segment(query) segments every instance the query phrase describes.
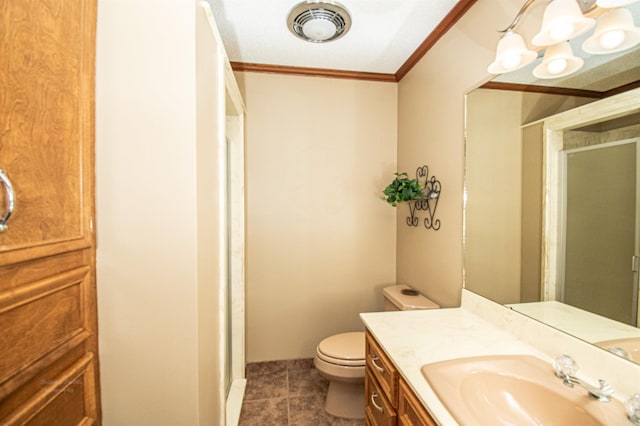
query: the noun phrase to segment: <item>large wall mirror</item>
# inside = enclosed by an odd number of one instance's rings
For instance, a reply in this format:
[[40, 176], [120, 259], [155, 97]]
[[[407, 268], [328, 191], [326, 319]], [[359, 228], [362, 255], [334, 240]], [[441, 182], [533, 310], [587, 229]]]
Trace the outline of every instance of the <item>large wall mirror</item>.
[[500, 76], [467, 94], [465, 126], [465, 183], [464, 288], [472, 291], [635, 362], [640, 363], [640, 323], [638, 288], [640, 245], [640, 66], [640, 46], [603, 61], [601, 57], [591, 63], [585, 58], [585, 70], [578, 75], [552, 80], [536, 80], [527, 69]]

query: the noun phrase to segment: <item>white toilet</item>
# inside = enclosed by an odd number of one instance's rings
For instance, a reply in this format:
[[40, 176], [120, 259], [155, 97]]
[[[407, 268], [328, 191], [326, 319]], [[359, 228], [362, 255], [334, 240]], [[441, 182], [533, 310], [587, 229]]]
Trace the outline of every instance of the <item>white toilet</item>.
[[[315, 366], [322, 375], [329, 380], [329, 386], [325, 402], [325, 410], [330, 414], [337, 417], [357, 419], [364, 417], [364, 387], [365, 365], [365, 332], [347, 332], [327, 337], [318, 344], [314, 361]], [[411, 310], [440, 308], [437, 304], [420, 294], [412, 294], [413, 290], [408, 285], [393, 285], [383, 289], [385, 304], [385, 311]]]

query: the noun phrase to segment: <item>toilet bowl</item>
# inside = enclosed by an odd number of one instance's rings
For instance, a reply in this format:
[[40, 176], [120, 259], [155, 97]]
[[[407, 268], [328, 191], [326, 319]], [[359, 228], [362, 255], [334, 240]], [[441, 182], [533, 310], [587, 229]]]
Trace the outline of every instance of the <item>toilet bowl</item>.
[[[329, 380], [329, 386], [325, 402], [325, 411], [336, 417], [355, 419], [364, 418], [364, 397], [365, 355], [365, 332], [348, 332], [327, 337], [318, 344], [314, 360], [314, 364], [321, 375]], [[385, 303], [385, 311], [398, 310], [411, 310], [440, 308], [434, 302], [416, 292], [412, 292], [409, 286], [403, 285], [393, 285], [385, 288], [383, 292]]]
[[363, 387], [365, 372], [365, 332], [349, 332], [331, 336], [321, 341], [317, 346], [314, 364], [322, 376], [329, 380], [329, 386], [325, 402], [325, 411], [334, 416], [338, 417], [356, 419], [364, 417], [364, 396]]

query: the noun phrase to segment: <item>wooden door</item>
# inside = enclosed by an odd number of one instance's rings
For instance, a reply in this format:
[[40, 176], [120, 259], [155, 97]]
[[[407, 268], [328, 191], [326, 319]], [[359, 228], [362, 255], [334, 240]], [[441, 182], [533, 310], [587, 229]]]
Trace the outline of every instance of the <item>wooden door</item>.
[[[0, 0], [0, 167], [11, 181], [15, 195], [15, 207], [4, 231], [0, 232], [0, 424], [67, 425], [100, 423], [95, 278], [95, 236], [93, 232], [94, 199], [94, 92], [96, 0]], [[9, 203], [8, 190], [0, 188], [0, 219], [4, 216]]]

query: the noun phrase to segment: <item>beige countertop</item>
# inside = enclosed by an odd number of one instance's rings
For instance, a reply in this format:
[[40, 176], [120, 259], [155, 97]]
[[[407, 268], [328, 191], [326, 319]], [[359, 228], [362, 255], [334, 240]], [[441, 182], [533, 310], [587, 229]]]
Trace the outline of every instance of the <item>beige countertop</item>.
[[562, 353], [572, 356], [579, 366], [578, 377], [590, 383], [597, 383], [597, 379], [603, 379], [615, 389], [614, 398], [623, 403], [632, 395], [640, 392], [640, 365], [614, 355], [599, 347], [549, 326], [520, 313], [463, 289], [461, 308], [438, 309], [413, 311], [364, 313], [360, 315], [363, 322], [389, 356], [402, 376], [439, 424], [449, 426], [458, 424], [440, 401], [421, 373], [421, 367], [428, 363], [464, 357], [488, 355], [523, 354], [533, 355], [549, 363], [551, 371], [552, 358]]
[[545, 301], [507, 305], [514, 310], [553, 327], [561, 328], [566, 332], [588, 342], [594, 343], [611, 340], [640, 337], [640, 330], [637, 328], [557, 301]]
[[436, 421], [443, 425], [457, 425], [457, 423], [435, 394], [422, 374], [420, 369], [424, 364], [456, 358], [483, 355], [506, 354], [531, 354], [551, 363], [551, 359], [542, 352], [504, 331], [470, 311], [462, 308], [414, 311], [365, 313], [360, 315], [363, 322], [389, 356], [403, 377], [430, 412]]

